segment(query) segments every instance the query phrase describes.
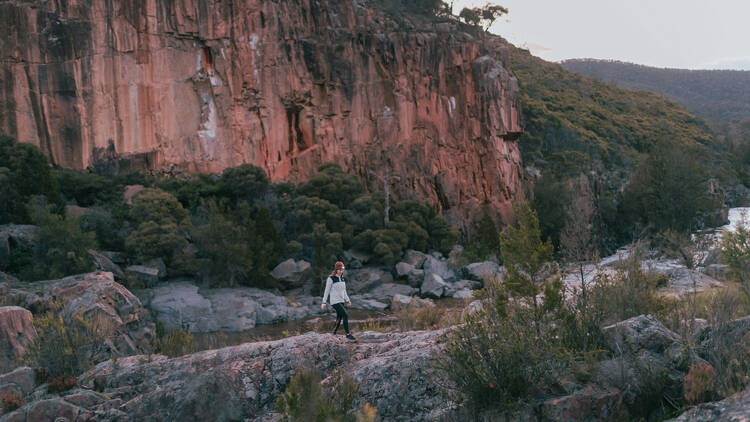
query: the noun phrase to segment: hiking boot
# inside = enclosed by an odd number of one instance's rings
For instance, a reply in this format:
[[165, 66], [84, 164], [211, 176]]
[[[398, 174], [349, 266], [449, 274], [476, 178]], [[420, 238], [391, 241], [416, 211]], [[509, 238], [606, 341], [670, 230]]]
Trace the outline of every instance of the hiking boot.
[[356, 341], [356, 339], [353, 335], [349, 334], [348, 335], [347, 333], [346, 338], [351, 341]]

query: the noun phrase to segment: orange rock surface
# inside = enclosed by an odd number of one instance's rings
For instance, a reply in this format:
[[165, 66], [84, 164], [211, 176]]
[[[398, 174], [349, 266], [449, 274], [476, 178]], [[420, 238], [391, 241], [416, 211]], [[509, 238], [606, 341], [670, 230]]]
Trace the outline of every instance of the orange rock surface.
[[427, 199], [454, 218], [472, 216], [486, 200], [507, 219], [510, 215], [509, 201], [523, 195], [517, 138], [520, 134], [518, 84], [505, 68], [506, 42], [492, 35], [481, 37], [468, 27], [446, 18], [436, 21], [417, 15], [400, 15], [366, 7], [363, 0], [234, 1], [184, 0], [39, 1], [0, 1], [0, 25], [7, 30], [0, 40], [0, 131], [41, 147], [57, 165], [75, 168], [103, 166], [115, 171], [143, 168], [166, 170], [213, 172], [248, 162], [263, 167], [273, 181], [299, 181], [310, 175], [322, 163], [336, 161], [346, 170], [361, 175], [371, 188], [382, 189], [377, 175], [391, 174], [393, 194], [399, 198], [418, 197]]

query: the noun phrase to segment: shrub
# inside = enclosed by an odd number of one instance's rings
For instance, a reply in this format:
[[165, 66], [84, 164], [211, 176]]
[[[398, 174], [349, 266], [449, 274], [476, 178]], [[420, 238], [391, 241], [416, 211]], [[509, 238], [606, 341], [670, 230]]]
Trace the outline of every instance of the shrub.
[[154, 351], [157, 353], [172, 357], [180, 356], [197, 352], [199, 349], [195, 340], [194, 336], [184, 329], [166, 332], [161, 324], [157, 324], [157, 328], [156, 335], [152, 343]]
[[725, 230], [722, 235], [721, 245], [722, 255], [722, 262], [729, 266], [730, 273], [736, 281], [740, 283], [748, 297], [750, 297], [750, 230], [746, 224], [745, 216], [743, 215], [741, 220], [734, 231]]
[[13, 223], [26, 223], [30, 221], [27, 211], [26, 204], [32, 196], [40, 195], [45, 196], [55, 209], [62, 208], [63, 202], [57, 185], [50, 172], [50, 165], [46, 157], [39, 148], [31, 144], [15, 142], [12, 138], [0, 135], [0, 191], [3, 195], [0, 204], [0, 224]]
[[350, 202], [359, 196], [363, 191], [363, 186], [355, 176], [345, 174], [338, 164], [332, 163], [328, 163], [319, 167], [317, 173], [298, 186], [297, 190], [300, 195], [319, 198], [327, 201], [339, 208], [347, 208]]
[[694, 404], [704, 402], [710, 395], [714, 388], [716, 379], [716, 375], [711, 365], [704, 363], [699, 363], [690, 366], [688, 374], [684, 377], [684, 397], [687, 402]]
[[35, 316], [33, 321], [38, 337], [29, 349], [26, 357], [34, 366], [41, 368], [46, 377], [53, 379], [64, 375], [71, 376], [78, 376], [87, 370], [95, 363], [109, 357], [109, 348], [107, 342], [113, 331], [113, 327], [103, 318], [98, 315], [84, 317], [80, 314], [73, 315], [70, 321], [64, 321], [61, 315], [57, 314], [53, 311], [49, 311], [40, 316]]
[[114, 250], [116, 251], [125, 249], [125, 240], [120, 231], [122, 227], [120, 223], [116, 220], [108, 209], [103, 207], [96, 207], [91, 209], [90, 213], [80, 217], [79, 222], [80, 227], [83, 232], [95, 232], [97, 243], [106, 250]]
[[58, 393], [63, 392], [69, 390], [77, 385], [77, 378], [73, 376], [67, 374], [63, 374], [48, 380], [48, 391], [52, 393]]
[[500, 282], [492, 279], [478, 297], [483, 300], [483, 307], [467, 316], [461, 329], [449, 331], [446, 346], [446, 359], [440, 365], [455, 384], [457, 389], [466, 395], [471, 406], [479, 409], [513, 404], [520, 400], [550, 392], [554, 389], [561, 373], [567, 366], [566, 350], [560, 339], [558, 326], [551, 311], [540, 314], [517, 300], [509, 300], [508, 292]]
[[425, 306], [421, 307], [410, 305], [396, 312], [395, 315], [397, 317], [400, 330], [405, 331], [435, 329], [442, 328], [454, 322], [450, 314], [446, 314], [445, 309], [438, 308], [437, 306]]
[[8, 391], [0, 394], [0, 404], [2, 407], [3, 412], [8, 413], [13, 411], [21, 407], [26, 403], [22, 396], [19, 392], [12, 392]]
[[326, 389], [321, 386], [321, 376], [314, 370], [300, 369], [290, 380], [284, 393], [277, 398], [276, 405], [276, 411], [282, 413], [282, 421], [318, 421], [322, 422], [335, 421], [343, 422], [348, 421], [374, 421], [376, 417], [375, 409], [365, 403], [360, 411], [355, 413], [354, 404], [358, 391], [358, 385], [339, 370], [334, 373]]
[[47, 203], [45, 197], [34, 197], [29, 203], [27, 209], [33, 223], [40, 227], [40, 245], [34, 255], [35, 259], [30, 268], [25, 268], [22, 278], [43, 279], [59, 278], [67, 275], [88, 272], [94, 269], [88, 250], [97, 248], [94, 232], [82, 232], [77, 219], [67, 218], [52, 212], [53, 206]]
[[252, 202], [263, 197], [269, 187], [269, 182], [267, 176], [262, 168], [249, 164], [245, 164], [240, 166], [232, 168], [228, 168], [223, 171], [221, 178], [228, 197], [235, 201], [245, 201]]
[[141, 260], [145, 260], [161, 257], [170, 266], [177, 252], [178, 255], [188, 243], [184, 234], [184, 230], [189, 228], [188, 213], [174, 196], [159, 189], [145, 189], [133, 197], [130, 215], [137, 228], [126, 237], [125, 246], [130, 256]]
[[375, 254], [374, 258], [378, 262], [389, 264], [394, 262], [398, 255], [408, 244], [408, 235], [401, 231], [393, 229], [383, 229], [379, 230], [366, 230], [359, 234], [354, 239], [354, 246], [358, 249], [364, 251], [371, 251]]
[[109, 177], [88, 172], [69, 169], [55, 169], [52, 173], [54, 179], [59, 187], [60, 191], [67, 201], [73, 201], [78, 205], [84, 207], [88, 207], [110, 203], [121, 199], [124, 189], [124, 185], [117, 177]]
[[231, 286], [238, 284], [261, 286], [274, 286], [274, 281], [269, 275], [269, 266], [274, 265], [281, 255], [281, 242], [265, 207], [254, 212], [246, 202], [242, 202], [235, 211], [227, 208], [226, 204], [209, 200], [202, 203], [202, 214], [195, 219], [199, 222], [192, 230], [193, 237], [200, 250], [200, 256], [206, 259], [206, 269], [204, 274], [214, 285], [227, 284]]
[[185, 180], [170, 178], [161, 181], [158, 185], [160, 188], [174, 195], [185, 208], [191, 210], [200, 204], [201, 200], [213, 199], [217, 200], [222, 197], [227, 196], [228, 189], [224, 181], [221, 177], [214, 174], [196, 174]]

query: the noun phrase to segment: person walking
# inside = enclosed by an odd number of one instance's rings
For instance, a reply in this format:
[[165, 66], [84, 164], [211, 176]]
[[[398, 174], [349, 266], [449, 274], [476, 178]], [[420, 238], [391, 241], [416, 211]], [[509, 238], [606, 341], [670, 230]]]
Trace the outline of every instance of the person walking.
[[333, 333], [335, 335], [342, 321], [347, 339], [353, 341], [357, 340], [350, 333], [348, 322], [348, 316], [344, 305], [351, 307], [351, 302], [346, 291], [345, 281], [343, 275], [345, 268], [344, 263], [339, 261], [335, 263], [333, 272], [327, 278], [321, 309], [325, 310], [326, 304], [330, 293], [330, 303], [336, 312], [337, 316], [336, 324]]

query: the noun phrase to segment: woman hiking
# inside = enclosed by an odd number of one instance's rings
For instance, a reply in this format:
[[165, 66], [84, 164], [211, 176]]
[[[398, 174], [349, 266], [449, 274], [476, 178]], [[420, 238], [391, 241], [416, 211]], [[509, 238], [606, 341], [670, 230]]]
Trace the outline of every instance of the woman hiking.
[[335, 263], [333, 272], [327, 278], [321, 309], [324, 310], [330, 293], [330, 299], [331, 305], [336, 312], [337, 316], [336, 325], [333, 334], [335, 335], [343, 319], [344, 328], [347, 340], [356, 341], [349, 331], [348, 320], [348, 316], [344, 304], [351, 307], [351, 302], [347, 294], [345, 282], [343, 277], [343, 273], [345, 268], [344, 263], [339, 261]]

